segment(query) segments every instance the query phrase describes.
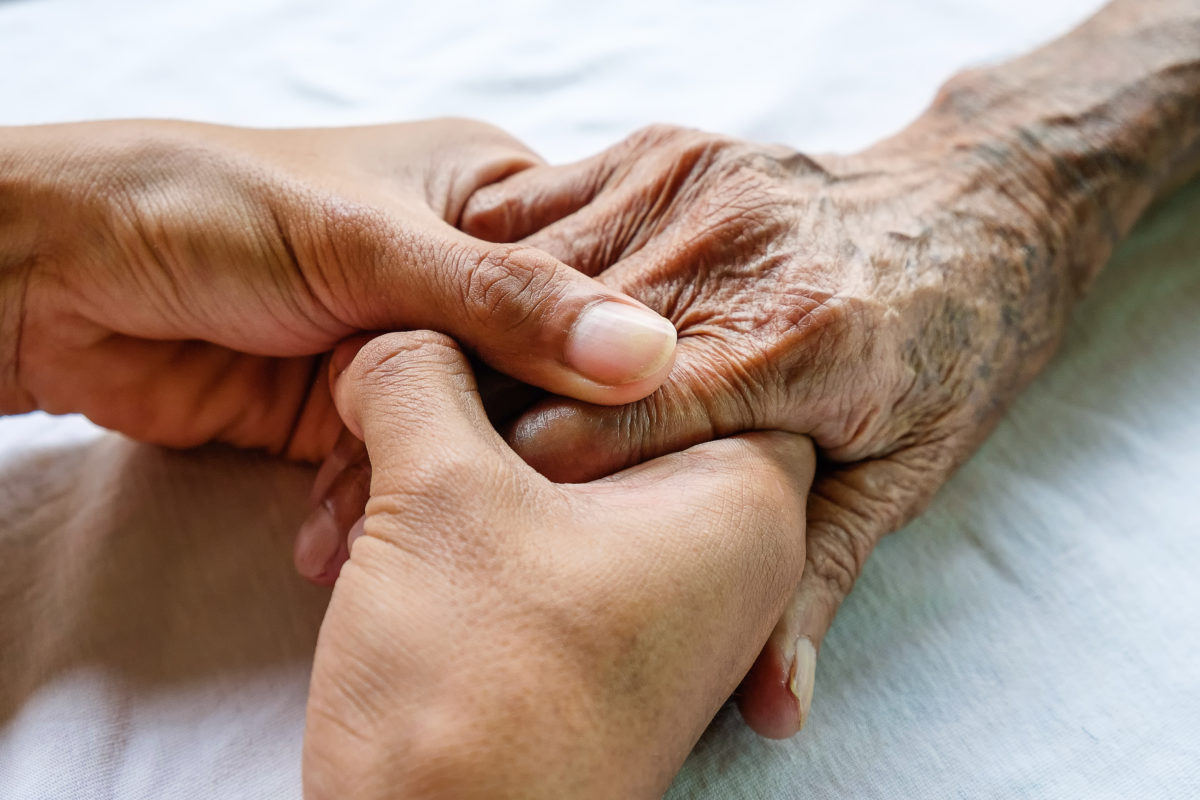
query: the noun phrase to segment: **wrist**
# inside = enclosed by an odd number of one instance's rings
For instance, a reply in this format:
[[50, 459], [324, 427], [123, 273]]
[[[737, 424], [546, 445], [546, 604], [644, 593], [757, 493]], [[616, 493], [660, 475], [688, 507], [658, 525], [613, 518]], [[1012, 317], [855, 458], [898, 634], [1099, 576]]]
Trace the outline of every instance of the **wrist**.
[[1055, 261], [1070, 303], [1080, 300], [1100, 270], [1146, 208], [1161, 193], [1171, 161], [1167, 154], [1144, 150], [1134, 139], [1146, 135], [1144, 120], [1087, 104], [1078, 105], [1053, 93], [1062, 89], [1048, 84], [1023, 69], [1002, 67], [961, 73], [945, 85], [928, 113], [933, 125], [944, 131], [954, 129], [942, 139], [942, 159], [963, 164], [981, 177], [996, 204], [1025, 219], [1023, 227]]

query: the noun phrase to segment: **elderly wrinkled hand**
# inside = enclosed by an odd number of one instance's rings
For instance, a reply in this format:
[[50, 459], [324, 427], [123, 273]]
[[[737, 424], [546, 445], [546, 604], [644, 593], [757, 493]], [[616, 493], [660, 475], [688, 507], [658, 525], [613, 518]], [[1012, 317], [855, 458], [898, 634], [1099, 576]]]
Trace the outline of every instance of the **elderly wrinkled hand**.
[[436, 333], [385, 334], [361, 347], [350, 341], [334, 353], [334, 398], [350, 432], [364, 441], [373, 467], [366, 514], [350, 536], [350, 558], [342, 570], [321, 630], [311, 686], [304, 751], [306, 798], [599, 798], [660, 796], [710, 719], [742, 678], [793, 590], [804, 558], [804, 497], [815, 463], [808, 439], [787, 433], [753, 433], [695, 446], [589, 484], [557, 485], [537, 473], [510, 449], [488, 421], [469, 366], [453, 341]]
[[1197, 52], [1200, 26], [1193, 3], [1117, 0], [1071, 34], [1012, 62], [960, 74], [948, 82], [930, 108], [903, 132], [853, 156], [812, 158], [785, 148], [671, 128], [648, 128], [608, 151], [572, 166], [534, 168], [474, 194], [464, 211], [463, 228], [485, 238], [535, 245], [659, 310], [674, 321], [681, 337], [675, 367], [661, 391], [628, 407], [601, 408], [569, 400], [549, 399], [517, 421], [508, 438], [528, 462], [559, 480], [581, 480], [704, 440], [748, 430], [782, 430], [810, 434], [824, 459], [808, 499], [807, 561], [797, 595], [743, 686], [739, 699], [744, 716], [759, 733], [786, 737], [802, 727], [811, 699], [817, 649], [878, 538], [912, 518], [987, 435], [1016, 395], [1050, 359], [1075, 302], [1148, 205], [1200, 171]]
[[[1061, 330], [1068, 296], [1030, 211], [998, 188], [988, 165], [965, 153], [956, 158], [914, 144], [848, 158], [809, 158], [794, 151], [686, 130], [660, 127], [646, 130], [595, 158], [571, 166], [536, 168], [473, 195], [464, 217], [467, 229], [485, 238], [530, 243], [638, 298], [673, 319], [680, 335], [674, 372], [660, 392], [636, 404], [608, 409], [560, 399], [547, 400], [520, 419], [510, 433], [515, 449], [540, 471], [559, 480], [584, 480], [706, 440], [749, 430], [783, 430], [810, 434], [828, 462], [809, 498], [809, 547], [800, 610], [783, 624], [742, 702], [746, 718], [763, 733], [789, 734], [807, 709], [813, 656], [831, 617], [879, 536], [911, 518], [983, 438], [1017, 388], [1045, 362]], [[762, 696], [790, 682], [792, 711]]]
[[[517, 420], [507, 435], [514, 449], [539, 471], [558, 481], [585, 481], [707, 440], [756, 429], [810, 434], [827, 461], [808, 500], [808, 555], [798, 599], [739, 696], [744, 716], [762, 733], [787, 736], [802, 722], [811, 694], [816, 647], [876, 540], [914, 515], [986, 434], [1009, 398], [1047, 358], [1061, 329], [1068, 297], [1030, 213], [990, 178], [991, 167], [966, 153], [950, 165], [925, 149], [898, 147], [850, 158], [810, 158], [787, 149], [675, 128], [654, 127], [581, 164], [535, 168], [477, 192], [465, 207], [464, 225], [475, 236], [532, 245], [645, 302], [674, 321], [680, 338], [669, 382], [644, 401], [611, 409], [559, 398], [546, 399]], [[369, 466], [343, 442], [316, 487], [348, 528], [360, 509]], [[357, 481], [359, 498], [342, 496]]]

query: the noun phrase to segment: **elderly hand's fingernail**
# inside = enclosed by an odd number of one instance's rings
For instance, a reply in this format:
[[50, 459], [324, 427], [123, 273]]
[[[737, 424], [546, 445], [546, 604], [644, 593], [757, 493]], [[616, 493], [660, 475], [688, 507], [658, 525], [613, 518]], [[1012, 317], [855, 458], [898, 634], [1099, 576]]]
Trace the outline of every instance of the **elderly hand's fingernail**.
[[801, 636], [796, 641], [793, 652], [788, 685], [790, 692], [797, 700], [799, 717], [797, 730], [803, 728], [811, 707], [815, 676], [816, 650], [811, 640], [805, 636]]
[[587, 308], [575, 323], [566, 346], [565, 356], [568, 364], [583, 376], [603, 385], [620, 385], [643, 379], [661, 370], [673, 356], [677, 333], [671, 322], [647, 309], [616, 301], [605, 301]]
[[337, 553], [340, 537], [330, 500], [326, 499], [315, 508], [299, 530], [294, 551], [294, 561], [297, 569], [304, 577], [314, 580], [322, 577], [330, 561]]

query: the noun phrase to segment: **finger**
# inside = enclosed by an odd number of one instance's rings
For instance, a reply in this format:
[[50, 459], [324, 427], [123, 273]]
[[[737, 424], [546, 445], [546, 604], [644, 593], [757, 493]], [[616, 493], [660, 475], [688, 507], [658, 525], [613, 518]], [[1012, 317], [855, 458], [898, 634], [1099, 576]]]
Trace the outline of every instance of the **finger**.
[[[732, 388], [729, 365], [739, 361], [726, 342], [699, 336], [681, 338], [670, 379], [654, 394], [638, 402], [618, 407], [605, 407], [556, 398], [546, 400], [533, 407], [508, 428], [506, 437], [512, 447], [528, 464], [553, 481], [571, 483], [593, 480], [624, 468], [693, 445], [748, 430], [767, 427], [757, 408], [745, 401], [745, 394]], [[739, 380], [745, 372], [732, 370]]]
[[[334, 401], [348, 429], [364, 441], [369, 461], [369, 498], [365, 504], [350, 500], [337, 520], [337, 549], [320, 576], [325, 581], [336, 579], [356, 563], [374, 571], [419, 567], [432, 586], [445, 584], [447, 572], [479, 570], [506, 563], [513, 538], [502, 534], [513, 530], [496, 523], [496, 530], [480, 536], [481, 519], [491, 522], [504, 518], [506, 502], [515, 490], [536, 506], [541, 502], [531, 480], [541, 480], [510, 450], [488, 422], [468, 361], [452, 339], [429, 331], [384, 334], [356, 350], [357, 342], [345, 342], [333, 353]], [[353, 498], [362, 498], [361, 488], [347, 491]], [[350, 523], [358, 514], [361, 524]]]
[[371, 496], [389, 492], [414, 493], [422, 479], [442, 477], [447, 481], [469, 487], [475, 478], [515, 462], [514, 456], [488, 422], [468, 362], [456, 343], [444, 335], [426, 331], [384, 334], [360, 346], [355, 340], [341, 344], [334, 354], [332, 364], [335, 404], [349, 431], [364, 441], [373, 471]]
[[485, 410], [494, 427], [501, 430], [512, 425], [518, 418], [535, 404], [546, 397], [546, 392], [498, 372], [481, 363], [475, 363], [475, 371], [480, 393]]
[[675, 225], [670, 220], [684, 211], [678, 201], [689, 193], [689, 185], [710, 166], [712, 155], [731, 141], [697, 131], [665, 126], [651, 126], [638, 131], [593, 158], [563, 167], [534, 168], [474, 194], [462, 220], [465, 229], [485, 239], [520, 243], [543, 250], [587, 275], [596, 275], [654, 241], [674, 242], [681, 249], [697, 249], [696, 231], [711, 226], [700, 252], [711, 256], [713, 246], [735, 245], [739, 233], [723, 236], [720, 228], [728, 223], [728, 214], [716, 213], [706, 220], [696, 216], [715, 213], [715, 209], [695, 203]]
[[[619, 286], [605, 272], [633, 254], [655, 235], [655, 226], [645, 224], [646, 209], [655, 207], [655, 199], [647, 194], [643, 187], [631, 186], [616, 189], [558, 221], [538, 230], [521, 240], [521, 244], [546, 252], [584, 274], [596, 277], [611, 288]], [[628, 272], [628, 264], [622, 264], [622, 272]]]
[[[586, 275], [597, 276], [641, 247], [656, 234], [657, 226], [647, 217], [660, 207], [660, 185], [656, 182], [613, 183], [613, 172], [630, 145], [626, 142], [596, 157], [569, 166], [536, 168], [475, 193], [464, 218], [464, 229], [483, 239], [515, 242], [543, 251]], [[605, 280], [606, 285], [617, 287], [613, 281]]]
[[365, 455], [365, 446], [357, 437], [343, 426], [342, 430], [329, 454], [321, 464], [319, 468], [309, 495], [309, 508], [314, 509], [323, 501], [336, 478], [352, 463]]
[[299, 530], [294, 546], [293, 560], [297, 570], [306, 579], [322, 585], [332, 585], [348, 555], [347, 533], [353, 522], [361, 516], [369, 498], [371, 469], [365, 445], [346, 430], [330, 456], [322, 466], [314, 485], [310, 514]]
[[[609, 190], [604, 188], [613, 161], [599, 157], [573, 165], [535, 169], [477, 193], [473, 198], [473, 215], [464, 218], [468, 230], [481, 238], [517, 242], [544, 252], [586, 275], [597, 276], [627, 254], [633, 238], [638, 235], [645, 210], [654, 207], [654, 197], [644, 197], [645, 189], [636, 184]], [[489, 203], [487, 210], [478, 209]]]
[[[534, 167], [482, 188], [472, 196], [460, 216], [459, 225], [470, 236], [461, 236], [450, 256], [439, 260], [447, 267], [426, 272], [431, 279], [420, 300], [416, 325], [447, 332], [479, 354], [490, 366], [548, 391], [594, 403], [618, 405], [640, 399], [657, 389], [670, 371], [676, 336], [674, 326], [647, 307], [533, 246], [517, 244], [485, 245], [480, 241], [513, 242], [581, 208], [594, 198], [619, 162], [622, 145], [578, 163], [561, 167]], [[458, 290], [463, 300], [448, 310], [437, 300]], [[575, 248], [572, 252], [593, 253], [597, 248]], [[382, 321], [370, 327], [395, 327]], [[420, 318], [421, 310], [437, 312]]]
[[516, 242], [584, 207], [601, 190], [617, 164], [611, 150], [568, 165], [533, 167], [479, 189], [468, 200], [463, 210], [458, 227], [472, 236], [491, 242]]
[[[310, 493], [310, 514], [301, 527], [294, 548], [294, 562], [301, 575], [318, 584], [327, 585], [335, 581], [349, 555], [350, 523], [361, 518], [370, 495], [371, 466], [364, 443], [346, 428], [319, 470]], [[510, 423], [517, 412], [528, 408], [535, 389], [481, 366], [476, 370], [481, 398], [489, 419], [495, 424], [498, 418]], [[373, 337], [368, 335], [356, 337], [339, 350], [339, 360], [333, 367], [339, 375], [354, 354]]]
[[811, 709], [818, 652], [841, 604], [853, 586], [869, 554], [879, 539], [914, 517], [925, 500], [919, 486], [929, 485], [929, 475], [949, 472], [942, 459], [924, 460], [917, 454], [907, 454], [902, 458], [867, 462], [842, 469], [817, 481], [809, 498], [806, 564], [797, 591], [742, 685], [738, 697], [738, 706], [747, 724], [759, 734], [771, 738], [787, 738], [798, 732], [804, 725]]
[[437, 330], [449, 334], [497, 370], [552, 392], [600, 404], [622, 404], [653, 393], [669, 373], [676, 341], [675, 326], [644, 305], [536, 249], [520, 245], [485, 245], [454, 231], [455, 242], [442, 253], [422, 253], [419, 258], [436, 266], [421, 271], [419, 285], [398, 290], [395, 274], [378, 276], [379, 315], [358, 322], [369, 329], [395, 328], [398, 319], [407, 327]]
[[[627, 223], [632, 211], [645, 208], [636, 185], [592, 205], [633, 145], [629, 140], [585, 161], [561, 167], [534, 167], [477, 191], [470, 199], [460, 219], [460, 228], [482, 240], [513, 242], [529, 237], [523, 244], [498, 247], [466, 273], [480, 273], [468, 309], [482, 305], [492, 329], [483, 338], [458, 329], [447, 331], [476, 349], [489, 364], [534, 385], [589, 402], [612, 405], [635, 401], [655, 390], [669, 373], [675, 328], [612, 286], [610, 282], [591, 281], [587, 276], [601, 272], [624, 255], [640, 225]], [[547, 349], [560, 353], [569, 371], [560, 370], [561, 362], [536, 358]], [[567, 331], [565, 341], [556, 344], [555, 331]]]

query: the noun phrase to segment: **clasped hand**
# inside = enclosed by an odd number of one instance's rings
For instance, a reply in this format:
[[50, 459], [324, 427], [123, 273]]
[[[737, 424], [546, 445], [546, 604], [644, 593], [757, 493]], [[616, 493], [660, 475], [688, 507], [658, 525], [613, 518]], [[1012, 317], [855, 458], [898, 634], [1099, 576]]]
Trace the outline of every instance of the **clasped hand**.
[[676, 327], [638, 301], [529, 244], [492, 242], [462, 230], [469, 202], [485, 187], [540, 164], [536, 156], [501, 132], [476, 122], [445, 121], [342, 130], [254, 131], [185, 123], [117, 122], [6, 130], [0, 205], [3, 322], [18, 321], [0, 385], [0, 412], [78, 413], [140, 440], [184, 448], [215, 440], [311, 460], [327, 457], [336, 438], [364, 445], [358, 470], [324, 470], [334, 494], [353, 486], [353, 517], [330, 531], [332, 542], [301, 535], [296, 562], [307, 575], [339, 578], [317, 649], [305, 750], [306, 793], [312, 797], [635, 796], [661, 792], [714, 712], [747, 672], [796, 585], [804, 557], [803, 506], [815, 459], [807, 437], [776, 432], [724, 437], [620, 471], [597, 461], [592, 484], [556, 485], [524, 462], [489, 423], [461, 345], [498, 374], [589, 405], [635, 402], [659, 388], [674, 366]]
[[[973, 161], [947, 164], [939, 142], [914, 135], [852, 157], [821, 158], [692, 131], [653, 127], [580, 164], [550, 168], [505, 134], [475, 122], [444, 121], [343, 130], [253, 131], [178, 123], [106, 123], [10, 131], [1, 193], [0, 299], [17, 310], [16, 349], [0, 382], [0, 411], [79, 412], [138, 439], [181, 447], [217, 440], [325, 462], [314, 488], [314, 513], [296, 540], [296, 567], [311, 580], [337, 582], [316, 655], [305, 747], [305, 783], [310, 797], [613, 797], [661, 793], [712, 715], [736, 687], [743, 717], [762, 734], [787, 737], [805, 722], [820, 642], [876, 539], [912, 516], [983, 437], [1017, 387], [1047, 358], [1065, 312], [1028, 278], [1040, 238], [1028, 211]], [[503, 392], [501, 373], [541, 390], [540, 397]], [[489, 368], [478, 384], [460, 346]], [[816, 462], [810, 436], [827, 459], [810, 492]]]

